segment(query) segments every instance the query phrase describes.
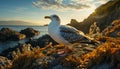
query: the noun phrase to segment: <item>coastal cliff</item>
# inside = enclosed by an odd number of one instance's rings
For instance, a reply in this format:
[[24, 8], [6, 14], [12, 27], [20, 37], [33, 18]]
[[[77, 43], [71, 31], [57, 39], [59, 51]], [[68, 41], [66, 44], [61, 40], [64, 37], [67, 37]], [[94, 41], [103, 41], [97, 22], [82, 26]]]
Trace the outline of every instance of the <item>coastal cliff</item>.
[[112, 0], [108, 2], [107, 3], [100, 6], [101, 7], [96, 8], [94, 12], [91, 14], [85, 19], [81, 22], [78, 22], [74, 19], [72, 19], [70, 23], [67, 25], [70, 25], [76, 28], [85, 32], [86, 33], [90, 32], [89, 31], [89, 29], [92, 23], [93, 24], [95, 21], [97, 23], [97, 27], [98, 25], [101, 31], [102, 31], [108, 26], [115, 20], [120, 18], [120, 3], [119, 5], [120, 1], [120, 0]]

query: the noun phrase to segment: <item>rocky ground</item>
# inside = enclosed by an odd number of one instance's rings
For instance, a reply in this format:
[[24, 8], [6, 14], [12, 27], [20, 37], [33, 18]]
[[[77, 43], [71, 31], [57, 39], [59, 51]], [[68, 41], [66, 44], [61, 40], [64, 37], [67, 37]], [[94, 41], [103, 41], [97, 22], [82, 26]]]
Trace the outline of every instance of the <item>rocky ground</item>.
[[[70, 47], [66, 55], [62, 56], [59, 53], [63, 51], [66, 46], [59, 45], [53, 46], [50, 44], [43, 48], [38, 47], [40, 46], [34, 48], [29, 44], [20, 44], [21, 48], [15, 48], [15, 49], [11, 51], [6, 54], [5, 61], [1, 56], [1, 69], [3, 66], [3, 69], [5, 68], [16, 69], [118, 69], [120, 68], [119, 64], [120, 62], [119, 57], [120, 59], [120, 43], [119, 39], [117, 39], [104, 37], [99, 39], [102, 40], [100, 41], [106, 40], [105, 43], [104, 43], [99, 46], [97, 46], [89, 44], [82, 44], [76, 43], [69, 46]], [[12, 58], [12, 59], [9, 58], [13, 57]]]
[[[93, 50], [97, 47], [97, 46], [86, 44], [82, 44], [76, 43], [72, 45], [70, 45], [70, 48], [65, 56], [60, 56], [58, 53], [64, 50], [65, 46], [58, 45], [54, 46], [53, 46], [50, 44], [43, 48], [37, 47], [33, 48], [30, 44], [21, 44], [17, 45], [20, 47], [13, 48], [10, 52], [10, 50], [7, 50], [2, 53], [5, 59], [5, 57], [7, 57], [6, 60], [3, 60], [4, 62], [0, 64], [2, 65], [1, 68], [4, 67], [10, 66], [10, 68], [15, 69], [75, 69], [78, 64], [76, 60], [83, 56], [85, 54], [92, 51]], [[7, 64], [4, 63], [6, 62]], [[2, 61], [2, 58], [1, 59]]]
[[[97, 36], [93, 37], [97, 40], [95, 41], [99, 41], [99, 44], [95, 44], [79, 43], [75, 43], [71, 45], [60, 45], [55, 42], [49, 35], [43, 35], [45, 36], [38, 38], [40, 39], [30, 39], [29, 41], [24, 44], [19, 43], [18, 45], [3, 51], [0, 55], [0, 69], [120, 69], [120, 40], [119, 36], [120, 30], [120, 20], [117, 20], [115, 21], [101, 33], [94, 33], [92, 34]], [[88, 33], [87, 35], [89, 35]], [[91, 36], [91, 33], [90, 34]]]

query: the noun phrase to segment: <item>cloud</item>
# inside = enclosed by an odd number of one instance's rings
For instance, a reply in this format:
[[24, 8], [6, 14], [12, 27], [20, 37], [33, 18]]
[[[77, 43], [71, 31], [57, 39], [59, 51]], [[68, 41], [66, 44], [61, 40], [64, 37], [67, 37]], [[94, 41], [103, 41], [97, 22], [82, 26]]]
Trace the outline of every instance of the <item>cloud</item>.
[[111, 1], [109, 0], [38, 0], [35, 2], [33, 2], [33, 5], [37, 7], [42, 9], [55, 10], [78, 10], [92, 8], [90, 7], [96, 6], [96, 7], [102, 4], [108, 2], [106, 1]]
[[90, 5], [84, 2], [81, 1], [83, 0], [39, 0], [35, 2], [33, 2], [33, 5], [39, 8], [46, 9], [58, 10], [62, 9], [61, 10], [65, 9], [64, 10], [66, 9], [68, 10], [72, 9], [76, 9], [89, 8], [90, 6]]

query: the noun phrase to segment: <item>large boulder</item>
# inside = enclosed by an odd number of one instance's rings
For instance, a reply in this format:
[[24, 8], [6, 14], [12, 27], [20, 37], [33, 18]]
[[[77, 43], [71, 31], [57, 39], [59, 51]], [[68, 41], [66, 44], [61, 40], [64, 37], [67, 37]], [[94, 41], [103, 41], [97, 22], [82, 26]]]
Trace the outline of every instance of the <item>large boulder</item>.
[[18, 40], [25, 39], [27, 37], [25, 35], [13, 30], [9, 28], [2, 28], [0, 31], [0, 41], [13, 40]]
[[20, 33], [24, 34], [28, 37], [32, 37], [36, 35], [39, 35], [41, 33], [39, 31], [35, 30], [32, 28], [27, 28], [25, 29], [20, 31]]

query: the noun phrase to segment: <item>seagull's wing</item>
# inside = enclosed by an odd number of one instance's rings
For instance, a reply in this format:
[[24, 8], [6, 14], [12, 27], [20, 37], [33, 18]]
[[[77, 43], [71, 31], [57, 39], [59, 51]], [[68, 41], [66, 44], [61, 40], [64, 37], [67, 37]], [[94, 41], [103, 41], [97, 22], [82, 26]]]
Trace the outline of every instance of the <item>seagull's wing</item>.
[[79, 31], [76, 29], [70, 26], [65, 26], [63, 25], [59, 27], [60, 31], [60, 35], [66, 40], [71, 43], [77, 42], [81, 42], [85, 40], [88, 40], [87, 36], [86, 38], [83, 32]]

